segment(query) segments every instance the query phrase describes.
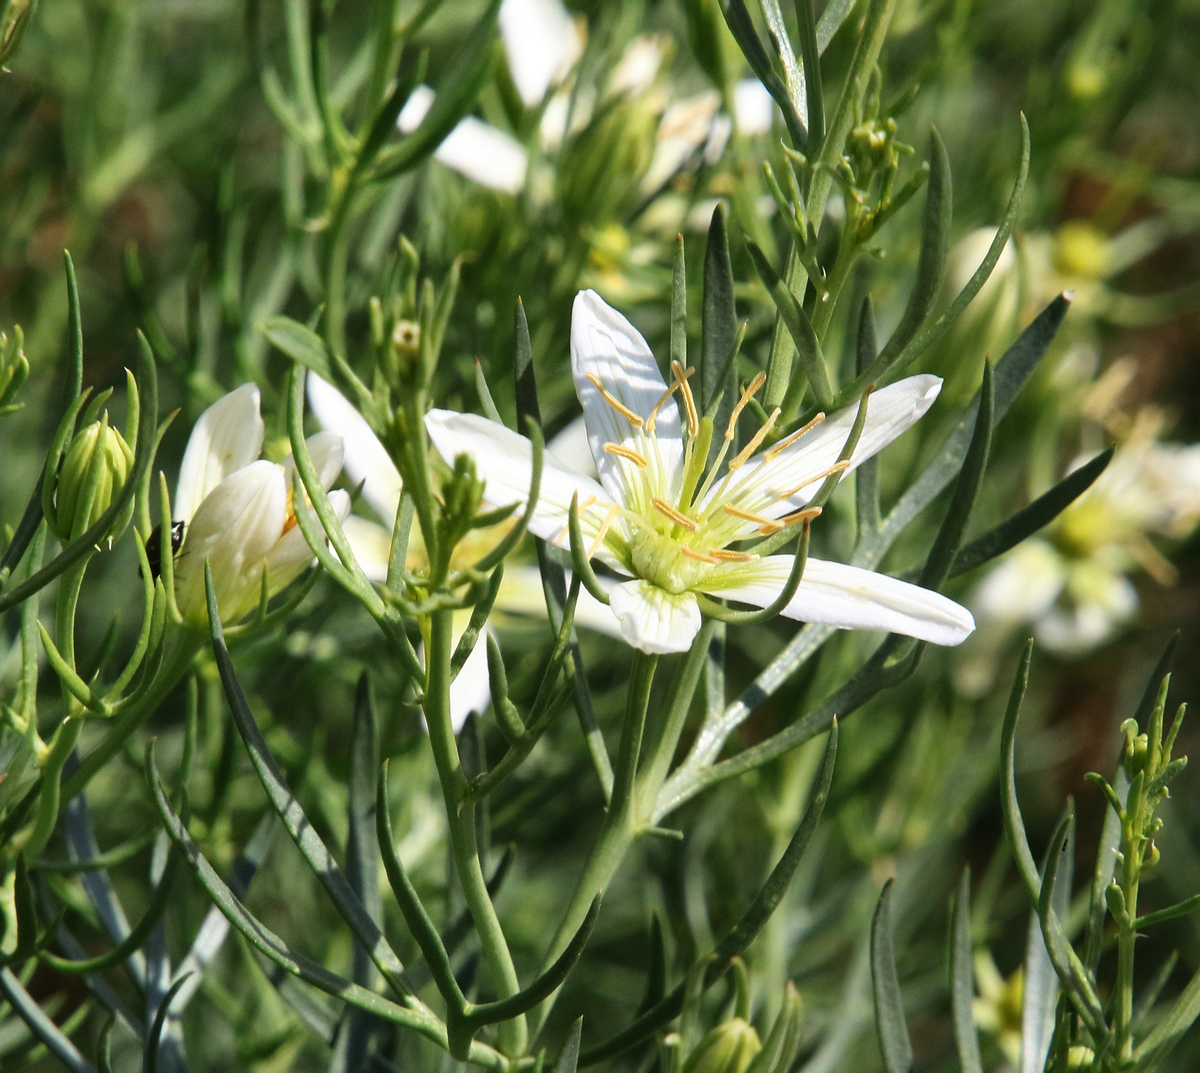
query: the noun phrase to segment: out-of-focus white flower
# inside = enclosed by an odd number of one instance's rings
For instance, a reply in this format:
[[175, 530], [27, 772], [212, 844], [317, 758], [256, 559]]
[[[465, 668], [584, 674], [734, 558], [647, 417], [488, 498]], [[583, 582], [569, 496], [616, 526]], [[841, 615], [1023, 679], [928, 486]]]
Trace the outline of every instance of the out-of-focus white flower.
[[[343, 529], [364, 575], [377, 583], [386, 580], [392, 528], [402, 493], [402, 478], [384, 447], [361, 414], [335, 387], [311, 373], [307, 381], [307, 393], [312, 412], [324, 429], [337, 435], [344, 444], [344, 469], [351, 482], [362, 487], [361, 496], [378, 521], [351, 515], [343, 520]], [[482, 636], [450, 686], [451, 717], [457, 730], [471, 711], [485, 711], [491, 697], [485, 644]], [[546, 612], [539, 571], [537, 567], [507, 564], [494, 607], [499, 618], [509, 614], [544, 617]], [[585, 627], [616, 634], [609, 610], [581, 589], [574, 621]], [[577, 458], [579, 430], [570, 425], [547, 446], [548, 457]], [[407, 568], [419, 570], [428, 564], [419, 531], [415, 525], [410, 535]], [[464, 611], [455, 621], [455, 640], [466, 627], [471, 615]], [[487, 550], [469, 542], [465, 551], [481, 554]]]
[[[530, 529], [544, 539], [565, 540], [571, 501], [577, 499], [588, 555], [630, 579], [610, 590], [611, 610], [626, 641], [647, 653], [687, 651], [700, 627], [702, 599], [711, 595], [765, 608], [785, 590], [794, 561], [790, 555], [765, 556], [729, 547], [777, 532], [814, 515], [804, 509], [829, 474], [851, 468], [870, 457], [914, 423], [934, 401], [941, 383], [935, 377], [914, 376], [874, 393], [858, 444], [848, 463], [837, 461], [856, 417], [853, 408], [818, 421], [756, 454], [778, 411], [743, 450], [727, 459], [736, 412], [714, 464], [707, 464], [712, 425], [698, 419], [684, 369], [674, 365], [668, 389], [645, 341], [627, 320], [592, 292], [584, 291], [575, 300], [571, 335], [572, 369], [600, 482], [545, 460]], [[938, 644], [958, 644], [974, 629], [970, 613], [942, 595], [868, 570], [809, 558], [797, 591], [782, 613], [789, 617], [839, 627], [899, 632]], [[469, 454], [485, 484], [484, 499], [497, 508], [525, 500], [531, 483], [532, 451], [529, 441], [496, 423], [471, 415], [434, 409], [425, 421], [432, 441], [445, 459]], [[761, 385], [761, 376], [741, 398], [739, 413]], [[678, 391], [684, 403], [683, 415], [672, 396]]]
[[[186, 623], [202, 628], [208, 625], [203, 575], [205, 561], [210, 563], [222, 621], [234, 622], [258, 605], [265, 569], [271, 596], [287, 585], [315, 560], [297, 524], [292, 497], [293, 460], [290, 455], [280, 464], [260, 458], [264, 433], [258, 387], [247, 383], [222, 398], [200, 415], [186, 448], [172, 509], [175, 520], [184, 522], [184, 539], [174, 567], [176, 602]], [[309, 438], [307, 445], [324, 488], [330, 488], [342, 466], [342, 438], [327, 431]], [[329, 498], [334, 510], [343, 518], [351, 507], [347, 493], [334, 491]]]
[[499, 13], [499, 26], [511, 76], [525, 107], [534, 107], [543, 101], [547, 93], [565, 77], [583, 52], [584, 40], [579, 24], [558, 0], [503, 0]]
[[1031, 627], [1035, 640], [1053, 653], [1069, 657], [1079, 656], [1108, 641], [1133, 619], [1138, 609], [1138, 595], [1129, 575], [1141, 569], [1161, 584], [1171, 584], [1175, 572], [1150, 538], [1156, 535], [1176, 540], [1188, 536], [1200, 522], [1200, 446], [1159, 442], [1162, 415], [1146, 409], [1134, 421], [1108, 467], [1092, 485], [1045, 529], [1004, 556], [975, 587], [967, 601], [980, 620], [981, 636], [960, 672], [960, 683], [967, 692], [979, 692], [990, 687], [993, 655], [982, 640], [989, 636], [998, 645], [1017, 627]]

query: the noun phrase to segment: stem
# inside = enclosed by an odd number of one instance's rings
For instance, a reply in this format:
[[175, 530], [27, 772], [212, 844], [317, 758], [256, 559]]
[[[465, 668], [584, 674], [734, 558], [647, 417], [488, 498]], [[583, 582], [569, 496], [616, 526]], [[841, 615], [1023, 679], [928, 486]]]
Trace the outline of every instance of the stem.
[[1133, 1019], [1134, 951], [1137, 934], [1135, 923], [1138, 915], [1137, 904], [1143, 848], [1145, 843], [1144, 825], [1147, 818], [1144, 792], [1145, 780], [1138, 780], [1131, 789], [1127, 803], [1127, 811], [1122, 824], [1123, 858], [1121, 870], [1121, 883], [1125, 904], [1125, 919], [1120, 922], [1117, 940], [1118, 963], [1117, 974], [1117, 988], [1119, 997], [1115, 1028], [1119, 1060], [1124, 1063], [1132, 1062], [1133, 1054], [1132, 1023]]
[[107, 734], [64, 783], [62, 790], [63, 800], [68, 800], [84, 790], [90, 780], [126, 743], [131, 736], [156, 709], [189, 669], [196, 654], [203, 647], [205, 636], [193, 630], [178, 630], [172, 639], [155, 674], [143, 693], [135, 698], [111, 720]]
[[333, 185], [341, 185], [329, 225], [325, 262], [325, 336], [330, 349], [337, 354], [345, 354], [345, 292], [349, 247], [346, 226], [357, 185], [355, 170], [346, 171], [331, 161]]
[[[635, 807], [639, 799], [652, 809], [658, 787], [650, 795], [635, 792], [638, 788], [637, 771], [651, 688], [658, 661], [658, 656], [635, 651], [628, 689], [619, 749], [614, 769], [614, 782], [608, 809], [595, 844], [564, 912], [563, 917], [544, 957], [541, 971], [545, 972], [563, 952], [581, 925], [593, 901], [607, 886], [620, 867], [631, 844], [646, 820]], [[553, 995], [544, 1006], [543, 1017], [548, 1016]]]
[[[485, 956], [502, 997], [508, 998], [520, 991], [520, 985], [506, 940], [486, 886], [476, 836], [475, 804], [462, 804], [467, 790], [467, 780], [463, 772], [455, 738], [450, 706], [451, 660], [454, 648], [451, 610], [440, 610], [432, 613], [428, 655], [428, 682], [425, 694], [424, 710], [433, 754], [442, 788], [453, 856], [459, 881]], [[525, 1017], [521, 1016], [500, 1025], [498, 1043], [506, 1055], [518, 1056], [525, 1050], [528, 1036]]]

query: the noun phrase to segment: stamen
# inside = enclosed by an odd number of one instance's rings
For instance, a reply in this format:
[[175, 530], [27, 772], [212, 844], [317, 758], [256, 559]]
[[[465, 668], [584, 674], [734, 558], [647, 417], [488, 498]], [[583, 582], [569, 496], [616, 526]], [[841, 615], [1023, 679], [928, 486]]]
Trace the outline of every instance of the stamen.
[[680, 388], [685, 408], [689, 436], [695, 439], [699, 428], [699, 420], [693, 395], [687, 381], [695, 372], [694, 367], [686, 370], [676, 361], [671, 361], [671, 370], [676, 379], [675, 384]]
[[725, 435], [725, 440], [733, 440], [735, 433], [736, 423], [742, 411], [766, 382], [766, 373], [760, 371], [752, 380], [743, 391], [742, 396], [736, 404], [730, 416]]
[[719, 562], [748, 562], [759, 558], [752, 553], [725, 549], [719, 549], [711, 552], [712, 557]]
[[740, 468], [758, 448], [775, 423], [781, 412], [777, 406], [762, 426], [745, 446], [728, 464], [728, 470], [732, 472]]
[[768, 449], [764, 454], [764, 461], [772, 461], [781, 453], [825, 420], [826, 416], [824, 412], [820, 412], [801, 428], [786, 437]]
[[620, 506], [616, 504], [612, 504], [609, 509], [599, 528], [597, 535], [593, 541], [586, 554], [586, 558], [591, 559], [599, 549], [610, 527], [612, 522], [620, 512]]
[[726, 503], [722, 505], [722, 510], [731, 515], [748, 521], [752, 521], [762, 525], [774, 525], [776, 523], [760, 515], [754, 513]]
[[647, 459], [639, 453], [631, 449], [612, 443], [605, 443], [602, 448], [606, 453], [626, 459], [634, 463], [641, 469], [646, 469], [648, 465]]
[[778, 524], [783, 528], [802, 522], [814, 519], [822, 513], [822, 508], [818, 507], [811, 507], [786, 516], [780, 519]]
[[596, 375], [590, 372], [584, 375], [597, 389], [607, 403], [639, 429], [644, 428], [644, 424], [641, 418], [612, 395], [603, 385]]
[[660, 396], [655, 403], [645, 421], [644, 426], [646, 432], [653, 432], [655, 428], [657, 415], [662, 407], [679, 386], [679, 381], [674, 381]]
[[675, 523], [693, 532], [697, 532], [700, 528], [697, 523], [658, 497], [652, 497], [651, 504], [663, 514]]
[[718, 553], [707, 554], [699, 552], [687, 546], [681, 546], [680, 550], [683, 555], [689, 558], [712, 565], [716, 565], [721, 561], [716, 557]]
[[850, 460], [841, 460], [824, 471], [811, 476], [798, 485], [788, 490], [778, 493], [777, 498], [781, 499], [787, 499], [801, 490], [835, 473], [842, 473], [850, 467]]

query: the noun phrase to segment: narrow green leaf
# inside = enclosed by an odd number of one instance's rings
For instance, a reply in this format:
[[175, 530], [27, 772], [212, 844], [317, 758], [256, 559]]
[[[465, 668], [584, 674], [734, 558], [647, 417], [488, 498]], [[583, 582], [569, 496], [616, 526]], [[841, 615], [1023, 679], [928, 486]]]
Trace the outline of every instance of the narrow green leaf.
[[873, 919], [870, 946], [876, 1029], [881, 1053], [888, 1073], [910, 1073], [913, 1069], [913, 1053], [907, 1029], [898, 979], [890, 914], [891, 891], [894, 880], [889, 879], [883, 887]]
[[[784, 81], [792, 109], [802, 122], [809, 111], [807, 88], [807, 69], [799, 62], [792, 45], [787, 26], [778, 0], [760, 0], [760, 6], [763, 12], [774, 51], [780, 62], [784, 75]], [[808, 132], [810, 140], [812, 136], [811, 128]]]
[[168, 1020], [171, 1003], [190, 977], [184, 975], [176, 979], [164, 997], [155, 1014], [154, 1020], [145, 1042], [143, 1062], [144, 1073], [157, 1073], [159, 1050], [164, 1029]]
[[956, 555], [948, 576], [954, 577], [996, 558], [1048, 524], [1094, 483], [1107, 466], [1113, 455], [1113, 448], [1108, 448], [1072, 472], [1048, 491], [998, 525], [961, 548]]
[[83, 360], [83, 329], [77, 280], [72, 257], [65, 249], [63, 254], [68, 303], [68, 373], [64, 380], [63, 409], [67, 409], [82, 391]]
[[891, 365], [917, 334], [926, 321], [940, 292], [944, 276], [952, 219], [952, 192], [949, 160], [942, 138], [935, 128], [930, 131], [929, 154], [931, 168], [927, 187], [920, 248], [912, 291], [899, 323], [878, 357], [867, 372], [868, 380], [880, 381], [886, 374]]
[[686, 265], [684, 253], [684, 241], [682, 235], [677, 235], [676, 239], [672, 273], [671, 305], [669, 350], [671, 362], [677, 362], [682, 368], [687, 369], [687, 298]]
[[581, 1016], [572, 1024], [554, 1065], [552, 1073], [577, 1073], [580, 1054], [581, 1038], [583, 1018]]
[[326, 343], [321, 337], [304, 325], [287, 316], [277, 315], [264, 319], [262, 326], [262, 333], [270, 343], [293, 361], [331, 383], [335, 383], [337, 379]]
[[952, 913], [951, 932], [951, 999], [953, 1026], [961, 1073], [984, 1073], [972, 1008], [975, 996], [972, 965], [973, 953], [970, 931], [970, 869], [965, 867], [961, 875]]
[[823, 53], [837, 31], [845, 21], [855, 4], [855, 0], [830, 0], [823, 11], [816, 27], [816, 36], [818, 52]]
[[306, 816], [275, 763], [239, 682], [226, 646], [211, 575], [211, 566], [205, 564], [205, 579], [214, 655], [225, 695], [252, 764], [268, 798], [303, 857], [360, 944], [396, 993], [411, 1003], [413, 991], [404, 978], [402, 965], [373, 919]]
[[794, 0], [798, 22], [803, 76], [805, 80], [806, 106], [805, 114], [811, 146], [819, 148], [824, 138], [824, 106], [822, 76], [819, 61], [820, 47], [812, 0]]
[[6, 996], [12, 1009], [27, 1025], [31, 1032], [70, 1073], [95, 1073], [94, 1069], [83, 1057], [74, 1045], [42, 1009], [40, 1004], [25, 989], [16, 975], [9, 968], [1, 968], [0, 973], [0, 992]]
[[990, 360], [985, 362], [975, 426], [946, 514], [917, 582], [924, 588], [937, 588], [942, 584], [950, 570], [981, 488], [990, 451], [994, 409], [994, 379]]
[[719, 202], [713, 212], [708, 231], [703, 272], [703, 293], [701, 331], [701, 350], [699, 380], [700, 413], [707, 414], [718, 396], [724, 393], [722, 408], [714, 418], [715, 427], [723, 429], [733, 405], [735, 389], [733, 371], [728, 365], [728, 357], [734, 350], [738, 333], [735, 305], [734, 284], [724, 206]]
[[[350, 885], [372, 920], [379, 922], [383, 919], [375, 838], [376, 803], [375, 798], [375, 773], [379, 768], [377, 722], [368, 679], [365, 671], [360, 677], [356, 688], [350, 750], [350, 780], [347, 807], [347, 830], [346, 869]], [[353, 954], [352, 978], [367, 987], [373, 986], [374, 976], [371, 960], [361, 945], [356, 945]]]
[[722, 9], [726, 22], [753, 72], [780, 108], [794, 148], [803, 152], [807, 147], [807, 134], [802, 120], [794, 105], [787, 87], [774, 70], [770, 57], [759, 38], [751, 16], [743, 0], [730, 0]]

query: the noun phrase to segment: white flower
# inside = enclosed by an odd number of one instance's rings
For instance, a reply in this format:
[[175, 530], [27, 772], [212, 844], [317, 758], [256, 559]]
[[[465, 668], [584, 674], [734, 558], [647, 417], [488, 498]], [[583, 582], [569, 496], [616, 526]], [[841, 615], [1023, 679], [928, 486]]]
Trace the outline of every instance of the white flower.
[[[210, 562], [222, 620], [232, 623], [249, 612], [259, 603], [264, 568], [268, 571], [271, 595], [282, 589], [312, 563], [314, 558], [297, 524], [292, 501], [293, 459], [289, 456], [281, 465], [259, 458], [265, 429], [259, 412], [259, 390], [254, 384], [242, 385], [203, 412], [192, 433], [182, 462], [172, 515], [184, 524], [184, 540], [174, 567], [176, 599], [181, 614], [191, 626], [207, 626], [203, 564]], [[324, 487], [332, 485], [342, 466], [342, 444], [339, 436], [323, 431], [306, 442]], [[343, 492], [331, 492], [329, 501], [341, 517], [349, 511], [349, 497]]]
[[[344, 444], [344, 468], [351, 482], [362, 489], [361, 498], [378, 518], [378, 522], [353, 515], [343, 520], [343, 528], [355, 557], [367, 578], [380, 583], [386, 579], [391, 545], [391, 532], [402, 492], [401, 476], [382, 443], [350, 401], [326, 381], [310, 373], [307, 382], [307, 393], [311, 410], [325, 431], [335, 433]], [[455, 729], [460, 729], [470, 711], [483, 712], [492, 698], [483, 633], [450, 687], [451, 714]], [[536, 567], [507, 564], [494, 607], [497, 614], [546, 615], [540, 573]], [[580, 592], [574, 621], [586, 627], [612, 633], [617, 632], [608, 610], [585, 591]], [[418, 570], [427, 565], [418, 527], [414, 526], [409, 541], [408, 568]], [[562, 452], [569, 458], [573, 453], [577, 430], [571, 426], [547, 448], [550, 453]], [[468, 624], [469, 612], [455, 616], [455, 641]], [[468, 554], [488, 550], [470, 546], [463, 549]]]
[[[913, 424], [932, 404], [941, 383], [936, 377], [916, 375], [872, 394], [860, 440], [848, 464], [837, 462], [855, 418], [854, 409], [820, 419], [755, 455], [778, 414], [773, 415], [745, 448], [728, 458], [735, 413], [713, 465], [706, 465], [713, 426], [698, 418], [685, 371], [675, 364], [668, 389], [643, 338], [625, 318], [588, 290], [575, 299], [571, 336], [572, 370], [600, 482], [544, 459], [539, 498], [529, 526], [536, 535], [561, 543], [566, 541], [570, 503], [577, 496], [588, 555], [630, 579], [613, 588], [610, 607], [626, 640], [646, 653], [686, 651], [700, 626], [702, 595], [767, 607], [784, 589], [794, 560], [788, 555], [761, 556], [730, 546], [769, 535], [812, 515], [804, 509], [828, 474], [859, 465]], [[782, 613], [790, 617], [836, 627], [892, 631], [940, 644], [959, 644], [974, 628], [967, 610], [939, 594], [861, 568], [809, 558], [799, 588]], [[430, 437], [444, 458], [469, 454], [485, 483], [485, 501], [503, 507], [527, 499], [533, 456], [529, 441], [504, 427], [476, 416], [435, 409], [426, 418]], [[759, 376], [741, 397], [739, 413], [762, 384]], [[682, 397], [683, 414], [672, 396]]]

